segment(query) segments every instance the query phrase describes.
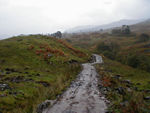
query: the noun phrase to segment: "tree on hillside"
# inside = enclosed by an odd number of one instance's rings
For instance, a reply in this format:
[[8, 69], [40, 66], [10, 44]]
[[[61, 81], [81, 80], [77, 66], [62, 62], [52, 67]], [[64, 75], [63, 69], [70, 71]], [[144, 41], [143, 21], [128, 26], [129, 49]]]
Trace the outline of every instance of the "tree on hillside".
[[121, 28], [115, 29], [112, 30], [112, 34], [130, 34], [131, 33], [130, 28], [128, 25], [123, 25]]
[[128, 25], [123, 25], [121, 29], [121, 33], [124, 34], [130, 34], [131, 33], [130, 28]]

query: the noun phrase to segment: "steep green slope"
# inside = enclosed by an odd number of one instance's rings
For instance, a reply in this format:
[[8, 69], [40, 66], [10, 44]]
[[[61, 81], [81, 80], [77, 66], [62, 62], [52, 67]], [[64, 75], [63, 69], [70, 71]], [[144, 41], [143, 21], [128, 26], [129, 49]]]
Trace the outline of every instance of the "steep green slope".
[[80, 64], [81, 62], [85, 62], [88, 58], [89, 55], [81, 50], [75, 48], [70, 45], [64, 41], [54, 38], [46, 36], [40, 35], [32, 35], [28, 36], [20, 36], [0, 41], [0, 112], [5, 113], [30, 113], [35, 112], [37, 105], [43, 101], [47, 99], [55, 99], [57, 95], [61, 94], [70, 83], [76, 76], [81, 69]]

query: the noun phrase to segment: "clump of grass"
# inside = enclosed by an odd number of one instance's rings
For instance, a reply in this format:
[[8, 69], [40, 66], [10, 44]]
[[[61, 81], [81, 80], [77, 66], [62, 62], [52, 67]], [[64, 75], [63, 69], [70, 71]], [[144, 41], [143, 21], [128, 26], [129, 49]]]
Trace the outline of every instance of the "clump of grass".
[[[103, 87], [107, 89], [106, 95], [107, 99], [111, 102], [108, 109], [110, 112], [117, 113], [148, 113], [150, 109], [149, 107], [150, 105], [149, 101], [144, 100], [144, 97], [149, 95], [150, 94], [142, 90], [149, 88], [148, 84], [146, 87], [147, 81], [147, 80], [150, 76], [150, 73], [135, 69], [126, 65], [124, 65], [118, 62], [110, 60], [111, 59], [104, 58], [104, 65], [99, 65], [98, 64], [97, 69], [100, 74], [100, 76], [102, 83]], [[131, 83], [125, 82], [123, 82], [127, 80], [132, 82]], [[143, 77], [145, 73], [147, 77]], [[140, 85], [137, 85], [137, 83], [140, 83]], [[140, 76], [140, 80], [139, 78]]]

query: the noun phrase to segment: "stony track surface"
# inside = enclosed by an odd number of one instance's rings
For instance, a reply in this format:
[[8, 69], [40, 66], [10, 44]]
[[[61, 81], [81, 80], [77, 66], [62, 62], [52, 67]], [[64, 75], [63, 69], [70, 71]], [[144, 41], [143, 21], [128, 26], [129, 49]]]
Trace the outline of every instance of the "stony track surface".
[[94, 64], [103, 62], [101, 56], [97, 55], [94, 54], [94, 62], [92, 63], [86, 63], [81, 65], [83, 65], [83, 69], [76, 80], [72, 83], [70, 87], [55, 104], [51, 107], [44, 110], [43, 113], [105, 113], [106, 106], [105, 99], [102, 95], [98, 89], [98, 79], [97, 77], [98, 75], [94, 66], [92, 65]]

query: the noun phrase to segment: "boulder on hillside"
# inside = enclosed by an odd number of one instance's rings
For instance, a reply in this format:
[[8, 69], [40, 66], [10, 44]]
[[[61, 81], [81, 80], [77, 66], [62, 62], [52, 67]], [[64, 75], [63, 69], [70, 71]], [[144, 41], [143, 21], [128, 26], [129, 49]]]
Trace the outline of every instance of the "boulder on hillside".
[[51, 34], [52, 37], [61, 38], [62, 38], [62, 33], [60, 31], [56, 31], [58, 32]]
[[3, 91], [7, 89], [11, 89], [8, 84], [0, 84], [0, 91]]

